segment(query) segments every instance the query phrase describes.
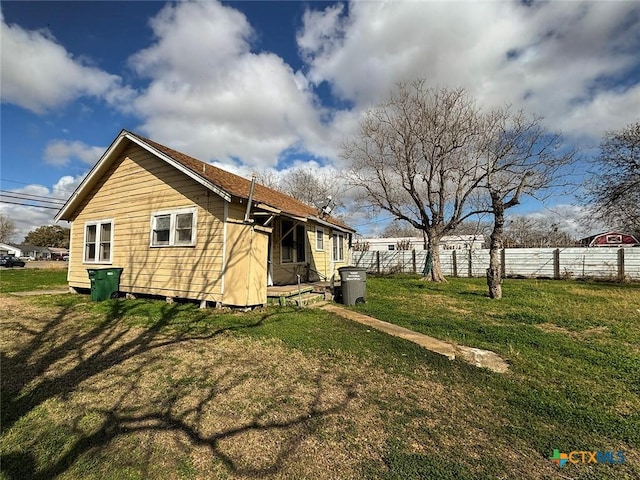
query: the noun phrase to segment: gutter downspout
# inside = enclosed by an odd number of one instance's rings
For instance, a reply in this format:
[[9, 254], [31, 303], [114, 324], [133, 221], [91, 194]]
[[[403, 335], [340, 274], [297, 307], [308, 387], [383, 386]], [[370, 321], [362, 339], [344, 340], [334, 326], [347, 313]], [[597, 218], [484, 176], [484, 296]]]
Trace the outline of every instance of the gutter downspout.
[[254, 190], [256, 181], [256, 175], [254, 174], [253, 173], [252, 177], [249, 195], [247, 206], [244, 218], [244, 222], [249, 224], [249, 218], [251, 207]]

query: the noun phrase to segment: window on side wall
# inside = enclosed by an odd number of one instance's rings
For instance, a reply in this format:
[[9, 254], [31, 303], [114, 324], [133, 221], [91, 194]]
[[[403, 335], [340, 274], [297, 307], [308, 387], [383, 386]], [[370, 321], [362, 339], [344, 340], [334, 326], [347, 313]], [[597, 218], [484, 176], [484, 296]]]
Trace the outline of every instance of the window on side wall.
[[316, 230], [316, 250], [319, 251], [324, 251], [324, 230], [321, 228], [317, 227]]
[[112, 256], [113, 234], [114, 230], [113, 225], [113, 220], [104, 220], [85, 222], [84, 251], [83, 259], [85, 263], [101, 263], [108, 264], [112, 262]]
[[606, 235], [606, 243], [621, 244], [622, 242], [622, 235], [617, 235], [613, 234], [611, 235]]
[[281, 259], [282, 263], [304, 263], [306, 260], [305, 252], [306, 240], [306, 229], [304, 225], [295, 225], [293, 221], [287, 220], [281, 220]]
[[154, 212], [151, 217], [151, 236], [150, 245], [153, 247], [178, 246], [194, 246], [196, 243], [196, 228], [197, 222], [196, 207], [164, 211]]
[[334, 233], [332, 239], [332, 257], [333, 261], [340, 261], [338, 262], [344, 261], [344, 235], [340, 233]]

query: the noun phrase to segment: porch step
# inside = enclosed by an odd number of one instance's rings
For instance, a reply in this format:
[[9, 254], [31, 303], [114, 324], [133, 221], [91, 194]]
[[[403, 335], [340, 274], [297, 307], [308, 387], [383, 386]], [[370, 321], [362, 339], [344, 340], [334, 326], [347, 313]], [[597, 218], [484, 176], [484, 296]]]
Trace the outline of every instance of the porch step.
[[325, 300], [324, 294], [316, 293], [307, 293], [298, 297], [297, 295], [292, 297], [287, 298], [287, 304], [290, 305], [302, 306], [306, 306], [322, 302], [326, 301]]
[[293, 305], [298, 306], [304, 306], [320, 302], [325, 300], [325, 295], [322, 293], [314, 293], [310, 291], [299, 294], [286, 296], [274, 297], [268, 297], [268, 304], [274, 305], [287, 306]]

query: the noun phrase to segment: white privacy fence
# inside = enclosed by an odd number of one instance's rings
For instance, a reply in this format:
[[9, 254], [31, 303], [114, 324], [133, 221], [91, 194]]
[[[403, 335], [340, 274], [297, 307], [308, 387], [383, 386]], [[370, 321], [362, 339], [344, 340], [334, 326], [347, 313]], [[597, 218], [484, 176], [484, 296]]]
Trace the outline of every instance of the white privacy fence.
[[[512, 277], [581, 278], [620, 279], [640, 280], [640, 248], [621, 248], [600, 247], [596, 248], [515, 248], [501, 250], [503, 276]], [[353, 264], [365, 268], [371, 273], [422, 273], [427, 254], [426, 250], [396, 250], [385, 252], [381, 251], [353, 252]], [[445, 276], [474, 277], [484, 277], [489, 264], [489, 249], [465, 250], [450, 250], [440, 249], [440, 260]]]

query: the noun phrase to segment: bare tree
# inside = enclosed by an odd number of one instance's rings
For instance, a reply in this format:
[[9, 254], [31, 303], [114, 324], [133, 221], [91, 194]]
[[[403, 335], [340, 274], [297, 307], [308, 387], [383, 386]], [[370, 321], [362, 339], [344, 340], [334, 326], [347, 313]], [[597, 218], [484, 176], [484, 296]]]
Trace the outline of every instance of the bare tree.
[[370, 242], [367, 241], [361, 238], [357, 238], [359, 239], [356, 239], [352, 246], [353, 250], [353, 251], [360, 252], [365, 252], [370, 250]]
[[475, 235], [480, 238], [481, 237], [488, 236], [493, 228], [492, 224], [484, 219], [484, 216], [479, 216], [475, 219], [470, 219], [466, 221], [461, 223], [452, 233], [458, 235]]
[[620, 229], [636, 235], [640, 235], [640, 120], [621, 130], [607, 132], [601, 142], [599, 155], [593, 159], [594, 170], [586, 186], [587, 193], [584, 199], [591, 203], [594, 218], [614, 228]]
[[390, 212], [393, 216], [410, 224], [427, 235], [429, 252], [425, 273], [431, 258], [431, 280], [445, 281], [439, 259], [438, 246], [441, 237], [453, 230], [464, 220], [477, 212], [470, 205], [473, 196], [477, 193], [482, 171], [476, 144], [480, 126], [479, 111], [463, 89], [428, 88], [423, 79], [409, 83], [399, 83], [386, 102], [366, 112], [361, 122], [358, 136], [342, 146], [342, 157], [350, 163], [349, 171], [351, 182], [362, 190], [361, 200], [367, 205]]
[[257, 178], [259, 183], [289, 195], [309, 205], [315, 206], [319, 208], [327, 205], [329, 197], [331, 198], [331, 205], [334, 210], [343, 206], [342, 196], [345, 190], [345, 185], [323, 171], [315, 170], [309, 167], [296, 167], [279, 174], [266, 170], [257, 173]]
[[254, 172], [257, 182], [262, 185], [276, 190], [280, 190], [280, 184], [279, 186], [280, 179], [277, 173], [272, 170], [268, 169], [261, 169]]
[[398, 220], [394, 220], [385, 227], [381, 234], [382, 238], [391, 238], [412, 237], [421, 236], [423, 233], [423, 231], [416, 229], [414, 226]]
[[3, 214], [0, 214], [0, 242], [6, 243], [12, 241], [17, 233], [17, 228], [14, 221], [9, 218]]
[[485, 134], [480, 145], [485, 154], [485, 170], [483, 186], [488, 192], [490, 203], [490, 209], [494, 217], [493, 227], [490, 237], [490, 265], [486, 272], [490, 298], [502, 298], [502, 284], [500, 251], [503, 247], [504, 241], [505, 211], [519, 204], [523, 195], [535, 196], [556, 186], [566, 173], [563, 168], [571, 163], [576, 155], [574, 150], [562, 147], [561, 136], [556, 133], [551, 133], [543, 126], [541, 117], [527, 115], [521, 111], [513, 113], [508, 107], [494, 110], [485, 116]]
[[517, 216], [509, 216], [506, 221], [504, 231], [504, 247], [508, 248], [529, 247], [567, 247], [576, 246], [577, 240], [559, 224], [548, 218], [537, 218], [515, 215]]
[[327, 201], [327, 197], [331, 197], [334, 201], [339, 191], [336, 179], [331, 179], [317, 171], [307, 167], [298, 167], [286, 172], [282, 178], [280, 184], [283, 191], [289, 195], [307, 204], [320, 207]]

